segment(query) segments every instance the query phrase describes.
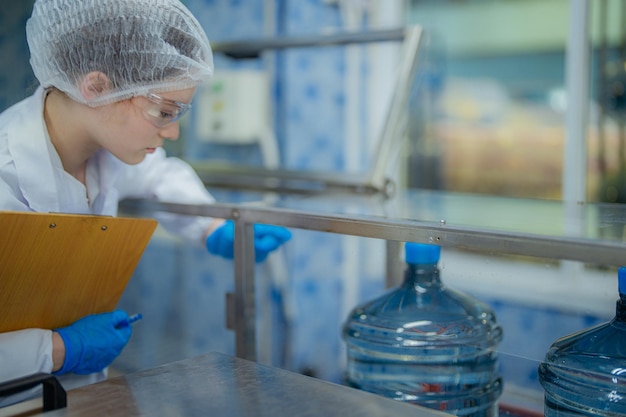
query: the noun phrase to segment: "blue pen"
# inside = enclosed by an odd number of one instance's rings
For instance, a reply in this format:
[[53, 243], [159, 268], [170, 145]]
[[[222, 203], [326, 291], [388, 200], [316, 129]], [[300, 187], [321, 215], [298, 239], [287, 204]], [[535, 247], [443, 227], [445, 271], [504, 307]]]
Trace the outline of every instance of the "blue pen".
[[119, 328], [126, 327], [139, 320], [143, 317], [141, 313], [137, 313], [137, 314], [132, 315], [127, 319], [123, 320], [114, 327]]

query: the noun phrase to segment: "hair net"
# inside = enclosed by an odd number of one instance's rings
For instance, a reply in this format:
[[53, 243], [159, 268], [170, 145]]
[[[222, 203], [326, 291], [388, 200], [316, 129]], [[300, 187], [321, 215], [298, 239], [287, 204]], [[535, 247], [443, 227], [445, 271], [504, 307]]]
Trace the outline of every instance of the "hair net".
[[[43, 87], [55, 87], [63, 91], [75, 100], [93, 107], [152, 92], [181, 90], [192, 87], [213, 75], [213, 59], [209, 42], [203, 29], [187, 8], [178, 0], [36, 0], [32, 15], [26, 25], [27, 38], [31, 55], [30, 61], [35, 75]], [[91, 72], [102, 72], [110, 80], [110, 87], [92, 100], [87, 100], [81, 92], [81, 80]]]

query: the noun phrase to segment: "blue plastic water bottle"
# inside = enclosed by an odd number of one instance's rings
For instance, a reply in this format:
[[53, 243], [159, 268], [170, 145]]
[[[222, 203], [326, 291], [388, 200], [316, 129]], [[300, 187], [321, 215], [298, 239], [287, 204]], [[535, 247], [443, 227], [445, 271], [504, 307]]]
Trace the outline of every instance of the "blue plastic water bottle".
[[439, 269], [440, 247], [432, 245], [405, 243], [406, 268], [403, 285], [378, 298], [353, 309], [344, 325], [343, 336], [347, 346], [347, 385], [401, 401], [420, 405], [460, 416], [483, 417], [497, 416], [497, 401], [502, 392], [502, 381], [498, 371], [497, 346], [502, 339], [502, 331], [491, 308], [486, 304], [467, 295], [445, 287], [441, 282]]
[[539, 368], [539, 378], [544, 390], [544, 405], [545, 417], [571, 417], [576, 416], [603, 417], [626, 416], [626, 266], [618, 269], [618, 283], [619, 297], [617, 304], [615, 317], [610, 321], [558, 339], [552, 344]]

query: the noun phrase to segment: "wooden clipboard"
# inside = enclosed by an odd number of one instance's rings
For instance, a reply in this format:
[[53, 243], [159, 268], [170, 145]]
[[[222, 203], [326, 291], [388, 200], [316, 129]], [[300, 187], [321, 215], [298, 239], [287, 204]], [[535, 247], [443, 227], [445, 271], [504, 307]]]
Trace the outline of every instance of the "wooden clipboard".
[[52, 329], [65, 326], [86, 315], [114, 310], [120, 298], [157, 226], [157, 220], [100, 216], [0, 211], [0, 332], [32, 328]]

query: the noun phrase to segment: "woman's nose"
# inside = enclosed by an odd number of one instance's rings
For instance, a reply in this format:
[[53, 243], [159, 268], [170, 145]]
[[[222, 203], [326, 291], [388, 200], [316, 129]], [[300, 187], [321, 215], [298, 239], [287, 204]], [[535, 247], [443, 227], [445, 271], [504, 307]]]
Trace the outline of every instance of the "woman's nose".
[[170, 124], [160, 129], [159, 134], [162, 138], [172, 140], [177, 140], [179, 137], [180, 132], [179, 123], [178, 121], [175, 122]]

